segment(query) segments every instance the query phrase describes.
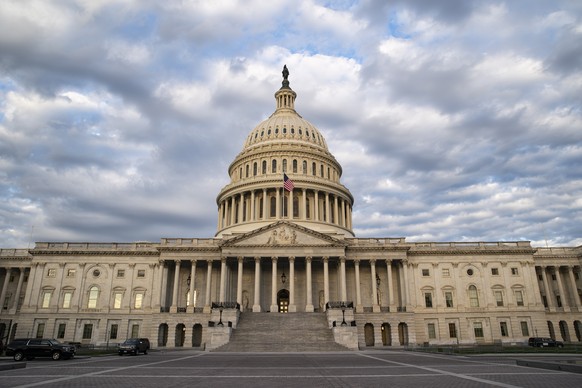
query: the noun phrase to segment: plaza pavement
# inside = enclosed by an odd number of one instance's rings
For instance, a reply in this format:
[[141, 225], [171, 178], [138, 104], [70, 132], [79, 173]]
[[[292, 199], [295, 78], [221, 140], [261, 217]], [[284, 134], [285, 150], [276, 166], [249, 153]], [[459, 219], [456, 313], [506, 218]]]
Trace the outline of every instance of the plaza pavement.
[[169, 350], [165, 351], [151, 351], [148, 355], [96, 357], [57, 361], [38, 359], [27, 362], [26, 368], [0, 371], [0, 387], [144, 387], [226, 387], [230, 388], [261, 387], [434, 387], [582, 387], [582, 374], [548, 370], [515, 365], [515, 360], [530, 357], [541, 359], [582, 361], [582, 355], [506, 355], [464, 356], [420, 353], [403, 351], [369, 351], [326, 353], [213, 353], [188, 350]]

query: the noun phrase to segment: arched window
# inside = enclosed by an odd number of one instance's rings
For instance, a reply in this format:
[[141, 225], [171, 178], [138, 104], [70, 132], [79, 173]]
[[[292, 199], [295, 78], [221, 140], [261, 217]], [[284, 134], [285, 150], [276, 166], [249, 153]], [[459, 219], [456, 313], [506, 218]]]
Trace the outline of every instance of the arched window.
[[291, 128], [291, 134], [294, 134], [295, 132], [294, 128], [292, 126]]
[[267, 172], [267, 161], [263, 161], [262, 164], [262, 174], [266, 174]]
[[331, 176], [330, 172], [330, 168], [328, 166], [327, 171], [327, 178], [330, 179], [330, 174]]
[[311, 200], [310, 198], [306, 198], [306, 215], [305, 215], [307, 219], [311, 219], [310, 212], [310, 204]]
[[320, 166], [320, 175], [323, 179], [324, 175], [324, 167], [322, 163]]
[[239, 180], [242, 179], [243, 175], [243, 171], [242, 167], [240, 167], [239, 172]]
[[263, 217], [263, 200], [262, 196], [259, 200], [259, 218], [262, 219]]
[[248, 179], [249, 175], [249, 166], [247, 163], [246, 168], [246, 173], [245, 177], [247, 177]]
[[284, 173], [287, 172], [287, 160], [285, 159], [283, 159], [282, 164], [282, 168]]
[[298, 164], [297, 160], [294, 159], [292, 163], [293, 173], [297, 173], [298, 165]]
[[272, 161], [272, 173], [276, 173], [277, 167], [277, 162], [274, 158]]
[[303, 174], [306, 174], [307, 172], [307, 162], [305, 161], [304, 160], [302, 164]]
[[276, 197], [271, 197], [270, 200], [270, 217], [276, 217]]
[[316, 174], [316, 164], [314, 161], [312, 164], [312, 175], [315, 176]]
[[258, 165], [257, 167], [257, 162], [254, 162], [253, 167], [253, 176], [256, 176], [257, 175]]
[[299, 216], [299, 198], [296, 196], [294, 196], [293, 199], [293, 216], [294, 218], [298, 218]]
[[283, 127], [283, 134], [286, 134], [287, 132], [287, 131], [286, 127]]
[[88, 300], [87, 308], [91, 308], [93, 309], [97, 308], [97, 304], [99, 295], [99, 290], [97, 286], [94, 286], [89, 289]]
[[468, 291], [469, 295], [470, 307], [479, 307], [478, 292], [476, 286], [472, 285], [470, 285]]

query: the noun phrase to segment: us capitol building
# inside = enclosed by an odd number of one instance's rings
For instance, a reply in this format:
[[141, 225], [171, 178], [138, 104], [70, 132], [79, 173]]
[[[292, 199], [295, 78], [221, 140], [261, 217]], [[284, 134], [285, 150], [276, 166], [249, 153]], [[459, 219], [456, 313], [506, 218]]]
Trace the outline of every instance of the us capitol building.
[[284, 349], [287, 342], [299, 341], [294, 350], [313, 349], [319, 341], [330, 341], [345, 349], [484, 343], [523, 344], [529, 336], [551, 337], [568, 342], [580, 342], [582, 333], [581, 273], [582, 247], [536, 248], [527, 241], [504, 242], [408, 242], [403, 238], [356, 238], [352, 226], [353, 195], [341, 182], [342, 170], [318, 129], [295, 111], [296, 94], [290, 87], [287, 70], [284, 66], [282, 87], [275, 93], [276, 108], [273, 114], [254, 128], [228, 170], [230, 181], [217, 195], [217, 231], [214, 238], [163, 238], [158, 242], [113, 243], [37, 242], [33, 249], [0, 249], [0, 337], [6, 342], [15, 337], [47, 337], [99, 346], [120, 342], [129, 337], [149, 337], [153, 348], [195, 347], [210, 350], [241, 343], [242, 349]]

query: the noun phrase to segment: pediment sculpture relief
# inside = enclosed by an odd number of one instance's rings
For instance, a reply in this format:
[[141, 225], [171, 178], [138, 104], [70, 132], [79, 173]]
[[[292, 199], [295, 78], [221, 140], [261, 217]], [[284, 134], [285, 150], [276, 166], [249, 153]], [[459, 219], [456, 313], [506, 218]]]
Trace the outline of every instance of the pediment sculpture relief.
[[293, 245], [297, 244], [297, 236], [295, 230], [292, 230], [286, 227], [282, 227], [273, 230], [267, 242], [268, 245]]

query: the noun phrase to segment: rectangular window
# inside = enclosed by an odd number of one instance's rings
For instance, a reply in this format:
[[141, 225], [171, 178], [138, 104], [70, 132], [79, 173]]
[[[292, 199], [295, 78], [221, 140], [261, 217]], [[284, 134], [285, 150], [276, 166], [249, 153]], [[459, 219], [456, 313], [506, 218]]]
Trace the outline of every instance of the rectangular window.
[[44, 337], [45, 323], [43, 322], [39, 322], [41, 323], [38, 323], [36, 334], [36, 338], [42, 338]]
[[540, 274], [538, 276], [539, 281], [543, 281], [543, 276], [544, 275]]
[[529, 332], [528, 323], [527, 321], [521, 321], [520, 323], [522, 334], [522, 336], [529, 336]]
[[556, 297], [557, 307], [562, 307], [562, 303], [560, 295], [557, 295]]
[[66, 276], [70, 278], [75, 277], [76, 271], [75, 269], [68, 269], [67, 272]]
[[120, 309], [122, 304], [122, 300], [123, 294], [120, 292], [115, 292], [114, 295], [114, 304], [113, 308], [116, 309]]
[[124, 278], [125, 274], [125, 270], [123, 269], [118, 269], [117, 272], [117, 278]]
[[499, 269], [497, 268], [491, 268], [491, 274], [495, 276], [499, 275]]
[[118, 331], [118, 325], [116, 324], [112, 324], [110, 328], [110, 332], [109, 339], [117, 339]]
[[72, 297], [72, 292], [65, 292], [63, 295], [63, 300], [62, 307], [66, 309], [70, 308]]
[[430, 272], [429, 269], [422, 269], [422, 276], [427, 277], [425, 276], [430, 276]]
[[452, 308], [453, 306], [453, 296], [452, 292], [445, 292], [445, 296], [446, 306], [448, 308]]
[[56, 269], [50, 268], [47, 271], [47, 277], [56, 277]]
[[435, 324], [433, 323], [428, 323], [427, 330], [428, 328], [428, 338], [431, 339], [436, 339], [436, 333]]
[[445, 268], [443, 269], [442, 270], [442, 276], [445, 277], [450, 277], [450, 270], [449, 268]]
[[433, 307], [432, 302], [432, 294], [430, 293], [425, 293], [425, 305], [427, 308], [431, 308]]
[[557, 279], [555, 272], [554, 274], [551, 274], [551, 277], [553, 281], [556, 281]]
[[131, 330], [131, 337], [134, 338], [138, 338], [139, 336], [139, 325], [137, 324], [133, 324]]
[[46, 291], [43, 293], [42, 306], [40, 307], [45, 308], [49, 308], [52, 295], [52, 292], [48, 291]]
[[145, 270], [141, 269], [142, 270], [138, 270], [137, 273], [137, 277], [140, 278], [145, 278]]
[[508, 335], [508, 330], [507, 323], [505, 322], [500, 322], [500, 326], [501, 336], [503, 337], [507, 337]]
[[483, 338], [484, 336], [482, 324], [481, 322], [475, 322], [474, 325], [474, 332], [475, 338]]
[[512, 267], [511, 270], [511, 274], [514, 275], [518, 275], [519, 273], [518, 268], [516, 267]]
[[515, 290], [515, 294], [517, 306], [524, 306], [523, 293], [521, 290], [517, 290], [516, 292]]
[[136, 293], [135, 296], [134, 308], [139, 309], [141, 309], [143, 305], [143, 293]]
[[544, 307], [546, 308], [548, 307], [548, 303], [547, 298], [545, 295], [542, 295], [542, 299]]
[[494, 291], [494, 294], [497, 306], [500, 307], [504, 305], [503, 300], [503, 296], [502, 291]]
[[66, 328], [66, 324], [64, 323], [60, 323], [58, 327], [57, 335], [57, 339], [63, 339], [65, 336]]
[[7, 310], [10, 302], [10, 297], [11, 296], [7, 295], [4, 300], [3, 305], [3, 309], [6, 310]]
[[83, 330], [82, 339], [90, 339], [92, 338], [93, 324], [86, 324], [83, 326]]
[[454, 323], [450, 323], [448, 324], [449, 328], [449, 334], [450, 338], [456, 338], [457, 336], [456, 324]]

